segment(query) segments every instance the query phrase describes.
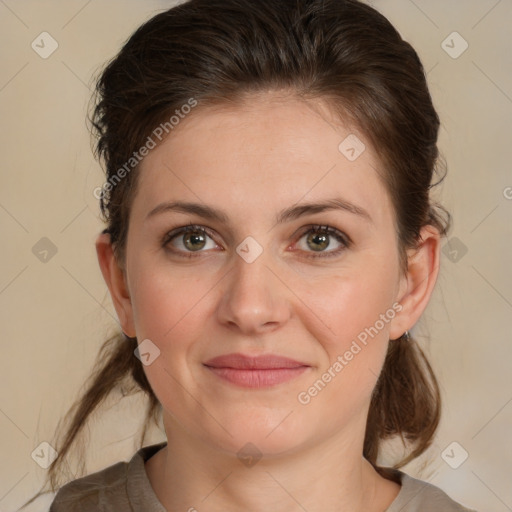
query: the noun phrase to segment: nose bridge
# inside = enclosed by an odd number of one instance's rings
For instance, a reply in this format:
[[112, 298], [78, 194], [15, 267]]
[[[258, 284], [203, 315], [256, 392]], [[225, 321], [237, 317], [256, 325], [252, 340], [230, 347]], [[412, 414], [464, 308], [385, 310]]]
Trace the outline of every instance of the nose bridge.
[[236, 324], [241, 331], [248, 332], [255, 332], [281, 323], [286, 320], [289, 310], [284, 286], [271, 270], [272, 264], [271, 252], [266, 249], [252, 237], [248, 237], [237, 246], [233, 261], [233, 265], [219, 309], [219, 319], [223, 322], [232, 325]]

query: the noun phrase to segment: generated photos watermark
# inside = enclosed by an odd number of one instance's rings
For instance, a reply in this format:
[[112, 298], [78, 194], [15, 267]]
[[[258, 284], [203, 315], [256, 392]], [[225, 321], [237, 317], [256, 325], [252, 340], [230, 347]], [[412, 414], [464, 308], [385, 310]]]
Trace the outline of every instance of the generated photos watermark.
[[357, 335], [357, 339], [353, 340], [349, 348], [345, 351], [343, 355], [338, 355], [335, 362], [306, 390], [299, 392], [297, 398], [300, 404], [305, 405], [309, 404], [313, 398], [317, 396], [354, 358], [368, 344], [369, 338], [373, 339], [396, 315], [398, 312], [402, 311], [403, 307], [400, 303], [395, 302], [385, 313], [381, 313], [378, 320], [371, 326], [366, 328]]
[[147, 138], [145, 143], [136, 151], [134, 151], [132, 155], [117, 171], [114, 175], [110, 176], [108, 180], [104, 183], [102, 187], [96, 187], [93, 192], [94, 197], [99, 200], [114, 189], [116, 185], [138, 165], [149, 152], [157, 146], [157, 141], [161, 142], [170, 132], [176, 128], [179, 124], [198, 104], [197, 99], [191, 98], [186, 103], [182, 105], [180, 109], [176, 109], [174, 114], [166, 121], [157, 126]]

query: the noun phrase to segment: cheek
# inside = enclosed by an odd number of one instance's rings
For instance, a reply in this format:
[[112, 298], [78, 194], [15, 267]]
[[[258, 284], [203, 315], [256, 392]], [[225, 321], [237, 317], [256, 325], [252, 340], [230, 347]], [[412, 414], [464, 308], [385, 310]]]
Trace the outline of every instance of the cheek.
[[396, 312], [393, 308], [394, 294], [394, 282], [392, 278], [392, 271], [388, 270], [387, 274], [372, 266], [362, 268], [358, 271], [351, 270], [337, 275], [316, 276], [314, 290], [304, 282], [302, 291], [298, 293], [311, 310], [308, 316], [319, 329], [317, 339], [322, 340], [326, 349], [330, 353], [344, 351], [354, 338], [364, 339], [364, 334], [370, 330], [376, 336], [374, 328], [378, 330], [382, 339], [386, 338], [389, 327], [389, 322], [394, 317]]
[[[316, 324], [315, 336], [322, 346], [325, 356], [315, 375], [297, 396], [297, 400], [307, 408], [310, 417], [323, 418], [327, 409], [334, 425], [342, 425], [350, 418], [363, 414], [370, 401], [372, 393], [383, 365], [387, 350], [389, 339], [388, 335], [389, 323], [396, 315], [389, 283], [358, 276], [335, 279], [330, 282], [329, 293], [324, 293], [312, 309], [323, 322], [311, 322], [310, 329]], [[322, 326], [325, 321], [329, 329]], [[309, 298], [314, 303], [314, 297]]]
[[[135, 327], [139, 343], [149, 338], [159, 351], [158, 357], [150, 364], [143, 367], [152, 388], [160, 401], [166, 409], [176, 411], [188, 404], [190, 408], [194, 408], [194, 402], [188, 403], [189, 395], [183, 393], [183, 386], [194, 395], [195, 383], [190, 371], [189, 362], [200, 348], [198, 341], [204, 339], [204, 323], [207, 315], [205, 308], [208, 301], [205, 296], [212, 290], [215, 280], [210, 283], [205, 279], [190, 279], [190, 272], [185, 279], [174, 269], [172, 273], [167, 269], [157, 269], [153, 263], [152, 272], [140, 272], [132, 301]], [[180, 396], [181, 405], [177, 406], [176, 397]]]
[[370, 257], [359, 260], [357, 265], [350, 266], [335, 275], [316, 276], [314, 288], [304, 286], [302, 292], [306, 297], [304, 301], [310, 308], [309, 314], [304, 311], [303, 318], [309, 318], [308, 328], [321, 345], [325, 356], [321, 361], [318, 378], [326, 372], [325, 379], [329, 383], [323, 388], [321, 383], [317, 387], [322, 390], [323, 397], [316, 403], [335, 403], [342, 398], [346, 407], [354, 409], [367, 402], [370, 396], [382, 367], [388, 346], [390, 324], [399, 311], [399, 305], [393, 306], [395, 298], [395, 277], [394, 254], [380, 255], [374, 254]]
[[133, 269], [135, 276], [133, 290], [132, 302], [134, 319], [137, 335], [139, 339], [149, 338], [162, 349], [177, 345], [194, 336], [194, 331], [201, 326], [200, 318], [202, 309], [202, 299], [212, 287], [214, 283], [209, 284], [208, 280], [191, 277], [191, 272], [182, 272], [175, 266], [157, 263], [153, 260], [145, 262], [141, 257], [140, 261], [134, 262]]

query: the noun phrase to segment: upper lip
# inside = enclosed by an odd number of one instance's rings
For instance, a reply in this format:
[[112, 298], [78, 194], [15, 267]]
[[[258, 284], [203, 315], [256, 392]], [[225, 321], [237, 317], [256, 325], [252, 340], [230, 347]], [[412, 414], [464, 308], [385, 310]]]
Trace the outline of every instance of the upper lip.
[[204, 363], [206, 366], [220, 368], [249, 369], [269, 369], [294, 368], [310, 365], [285, 357], [271, 354], [255, 356], [251, 356], [238, 353], [231, 353], [213, 358]]

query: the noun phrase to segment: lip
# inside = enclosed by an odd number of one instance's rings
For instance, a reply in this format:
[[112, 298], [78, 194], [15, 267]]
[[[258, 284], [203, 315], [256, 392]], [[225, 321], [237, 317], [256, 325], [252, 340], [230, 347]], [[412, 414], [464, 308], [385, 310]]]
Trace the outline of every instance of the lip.
[[310, 366], [306, 364], [286, 357], [269, 354], [268, 355], [250, 356], [235, 353], [216, 357], [207, 361], [204, 365], [213, 373], [222, 379], [238, 386], [248, 388], [259, 388], [273, 386], [291, 380], [306, 371]]
[[204, 365], [217, 368], [226, 368], [250, 370], [287, 369], [308, 366], [306, 363], [301, 362], [285, 357], [271, 354], [255, 356], [250, 356], [238, 353], [234, 353], [219, 356], [209, 360]]

